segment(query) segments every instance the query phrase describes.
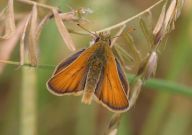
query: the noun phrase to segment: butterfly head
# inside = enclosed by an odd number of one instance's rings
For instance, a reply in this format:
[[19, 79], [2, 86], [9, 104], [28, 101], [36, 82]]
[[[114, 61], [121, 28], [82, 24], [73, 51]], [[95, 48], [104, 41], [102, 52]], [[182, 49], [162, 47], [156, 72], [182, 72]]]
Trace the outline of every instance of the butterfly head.
[[96, 36], [95, 43], [98, 42], [105, 43], [103, 44], [108, 44], [110, 47], [111, 43], [111, 38], [109, 33], [107, 32], [102, 32], [100, 33]]

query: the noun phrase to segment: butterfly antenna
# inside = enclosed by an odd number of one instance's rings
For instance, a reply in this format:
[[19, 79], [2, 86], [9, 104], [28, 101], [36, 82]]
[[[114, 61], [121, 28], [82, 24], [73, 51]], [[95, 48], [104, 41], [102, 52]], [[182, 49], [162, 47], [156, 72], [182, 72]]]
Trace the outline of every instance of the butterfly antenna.
[[124, 34], [120, 34], [120, 35], [112, 37], [111, 38], [111, 39], [119, 37], [120, 37]]
[[82, 26], [83, 25], [77, 24], [78, 26], [92, 35], [96, 37], [97, 37], [97, 34], [95, 33], [93, 33], [87, 29]]

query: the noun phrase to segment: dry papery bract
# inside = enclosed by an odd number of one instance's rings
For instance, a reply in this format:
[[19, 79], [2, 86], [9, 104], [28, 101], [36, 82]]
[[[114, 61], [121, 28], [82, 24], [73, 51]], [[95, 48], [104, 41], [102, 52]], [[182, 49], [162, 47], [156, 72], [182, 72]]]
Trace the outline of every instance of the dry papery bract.
[[[26, 44], [28, 51], [30, 62], [32, 66], [37, 66], [38, 58], [37, 49], [38, 51], [38, 39], [39, 37], [44, 24], [49, 19], [50, 15], [51, 14], [46, 15], [39, 24], [38, 17], [38, 15], [37, 6], [38, 5], [34, 4], [32, 10], [30, 14], [30, 16], [26, 22], [25, 28], [23, 34], [21, 41], [21, 48], [24, 48], [24, 44]], [[70, 39], [69, 33], [67, 37], [66, 35], [68, 34], [65, 33], [68, 33], [63, 23], [62, 19], [59, 15], [56, 10], [53, 10], [53, 13], [56, 21], [55, 21], [57, 25], [58, 29], [61, 32], [59, 33], [64, 35], [61, 37], [65, 36], [65, 40], [64, 40], [70, 49], [75, 50], [74, 43], [73, 44], [71, 37]], [[21, 64], [23, 64], [24, 60], [23, 56], [24, 49], [21, 49]], [[65, 28], [66, 31], [62, 30]], [[28, 31], [27, 29], [28, 27]], [[27, 34], [27, 38], [26, 36]], [[25, 40], [26, 39], [28, 40]]]
[[25, 23], [23, 29], [23, 30], [20, 41], [20, 65], [23, 65], [24, 64], [25, 56], [25, 39], [27, 28], [28, 25], [31, 17], [31, 14], [30, 14], [26, 16]]
[[55, 20], [57, 27], [58, 30], [62, 38], [70, 50], [75, 51], [76, 50], [75, 45], [67, 29], [64, 24], [61, 16], [59, 15], [58, 10], [54, 9], [53, 8], [53, 12]]
[[39, 24], [42, 24], [37, 22], [39, 22], [38, 17], [38, 13], [37, 6], [35, 5], [33, 5], [32, 10], [27, 16], [26, 19], [27, 17], [26, 21], [21, 38], [20, 45], [20, 64], [23, 65], [26, 57], [25, 56], [25, 50], [27, 50], [28, 55], [30, 63], [33, 66], [37, 66], [38, 60], [38, 52], [37, 54], [38, 46], [38, 39], [40, 35], [40, 32], [42, 28], [42, 25]]
[[[37, 43], [37, 41], [39, 37], [44, 24], [50, 19], [52, 18], [52, 13], [53, 15], [57, 28], [63, 40], [67, 46], [71, 51], [75, 51], [76, 50], [75, 45], [63, 21], [81, 21], [79, 20], [83, 19], [83, 15], [88, 13], [90, 10], [84, 8], [76, 9], [78, 10], [73, 10], [70, 12], [64, 13], [60, 12], [57, 8], [52, 8], [52, 12], [45, 16], [42, 20], [37, 26], [35, 19], [36, 13], [37, 10], [33, 8], [32, 15], [31, 23], [33, 27], [32, 26], [31, 32], [35, 29], [36, 29], [35, 33], [36, 33], [35, 37], [30, 41], [36, 41], [30, 43]], [[34, 52], [30, 54], [31, 58], [31, 64], [35, 66], [37, 61], [35, 53], [35, 51], [32, 47], [29, 51]], [[36, 36], [36, 40], [35, 38]]]
[[[1, 60], [5, 60], [4, 61], [8, 60], [11, 55], [11, 54], [14, 50], [15, 46], [16, 46], [18, 41], [19, 41], [19, 39], [22, 34], [24, 25], [25, 25], [26, 19], [27, 18], [24, 18], [18, 22], [16, 30], [14, 35], [10, 38], [6, 40], [0, 42], [0, 56]], [[5, 64], [6, 63], [0, 63], [0, 74], [1, 74], [4, 68]]]
[[153, 31], [153, 34], [155, 38], [154, 42], [155, 40], [154, 44], [159, 44], [164, 37], [164, 36], [170, 32], [175, 29], [175, 22], [178, 18], [180, 16], [184, 1], [185, 0], [172, 0], [169, 5], [167, 9], [166, 8], [168, 4], [168, 2], [165, 3], [162, 9], [160, 16], [156, 25]]
[[37, 7], [35, 4], [32, 9], [31, 15], [29, 23], [29, 29], [27, 42], [28, 42], [27, 48], [28, 46], [28, 51], [30, 62], [32, 66], [37, 66], [37, 61], [38, 63], [37, 56], [37, 33], [36, 35], [38, 16]]
[[70, 35], [70, 34], [63, 21], [75, 21], [73, 22], [87, 21], [83, 16], [93, 12], [88, 8], [80, 8], [76, 10], [73, 9], [71, 12], [64, 13], [60, 13], [58, 9], [54, 8], [52, 10], [55, 20], [56, 25], [59, 32], [63, 40], [67, 46], [71, 51], [75, 51], [76, 49], [76, 47]]
[[143, 78], [145, 80], [150, 78], [150, 77], [155, 75], [157, 67], [158, 55], [156, 51], [151, 51], [153, 52], [149, 53], [149, 55], [143, 62], [145, 63], [142, 63], [140, 68], [138, 72], [138, 76], [142, 76], [140, 77]]
[[[84, 21], [86, 20], [83, 16], [88, 14], [91, 13], [91, 10], [87, 8], [80, 8], [76, 10], [72, 9], [72, 11], [66, 13], [62, 13], [59, 9], [46, 5], [37, 3], [33, 1], [23, 0], [18, 0], [20, 1], [32, 5], [32, 9], [30, 13], [26, 14], [25, 23], [23, 27], [22, 33], [20, 41], [20, 65], [21, 65], [25, 64], [23, 63], [29, 61], [32, 66], [37, 66], [38, 62], [38, 40], [40, 36], [43, 27], [45, 23], [49, 20], [54, 17], [55, 18], [55, 22], [57, 26], [59, 32], [61, 36], [68, 48], [72, 51], [76, 50], [72, 39], [68, 31], [63, 22], [64, 21], [75, 21], [75, 22], [83, 20]], [[5, 24], [4, 27], [4, 35], [0, 37], [2, 40], [10, 38], [12, 35], [15, 36], [15, 23], [13, 5], [13, 0], [9, 0], [6, 8], [4, 8], [0, 14], [0, 20]], [[39, 12], [37, 8], [37, 6], [39, 6], [43, 8], [48, 8], [50, 11], [40, 20], [38, 13]], [[24, 56], [26, 51], [28, 53], [28, 57]]]
[[15, 24], [14, 13], [13, 0], [8, 0], [7, 6], [2, 10], [0, 14], [0, 18], [4, 18], [4, 20], [2, 20], [0, 19], [1, 20], [3, 24], [0, 24], [3, 29], [4, 27], [4, 31], [5, 32], [1, 33], [0, 38], [0, 40], [9, 39], [15, 32]]

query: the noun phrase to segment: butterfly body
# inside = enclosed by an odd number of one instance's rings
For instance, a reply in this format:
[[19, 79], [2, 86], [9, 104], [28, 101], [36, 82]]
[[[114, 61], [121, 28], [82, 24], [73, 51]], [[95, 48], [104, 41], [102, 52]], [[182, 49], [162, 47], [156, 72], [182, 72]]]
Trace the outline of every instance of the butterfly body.
[[110, 47], [110, 42], [111, 42], [109, 37], [101, 33], [95, 41], [95, 43], [90, 47], [84, 50], [81, 50], [62, 62], [56, 69], [52, 77], [48, 82], [47, 85], [50, 91], [55, 94], [61, 96], [59, 95], [74, 94], [83, 94], [82, 101], [83, 103], [90, 104], [93, 98], [100, 103], [106, 107], [111, 111], [120, 112], [128, 110], [129, 105], [128, 98], [128, 83], [124, 74], [124, 72], [120, 65], [120, 64], [113, 54], [112, 50]]
[[98, 47], [98, 48], [89, 59], [88, 61], [88, 65], [89, 69], [88, 72], [85, 86], [84, 90], [83, 99], [82, 97], [82, 102], [87, 103], [85, 104], [90, 104], [91, 102], [92, 97], [96, 89], [101, 76], [101, 74], [104, 69], [106, 62], [106, 57], [105, 53], [106, 53], [105, 46], [106, 48], [105, 44], [97, 43], [100, 47]]

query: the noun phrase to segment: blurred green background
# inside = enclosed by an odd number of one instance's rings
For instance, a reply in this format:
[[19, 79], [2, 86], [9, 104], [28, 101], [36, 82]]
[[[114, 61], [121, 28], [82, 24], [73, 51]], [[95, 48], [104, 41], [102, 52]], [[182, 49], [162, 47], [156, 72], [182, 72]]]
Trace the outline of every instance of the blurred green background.
[[[12, 65], [7, 65], [4, 70], [0, 75], [0, 135], [18, 135], [26, 133], [26, 135], [89, 135], [102, 135], [107, 126], [112, 113], [98, 104], [94, 102], [90, 105], [81, 104], [81, 97], [71, 96], [58, 97], [51, 94], [47, 91], [46, 82], [53, 72], [53, 68], [34, 68], [24, 67], [18, 68]], [[192, 97], [169, 92], [165, 90], [154, 91], [149, 89], [143, 88], [136, 104], [129, 112], [123, 114], [118, 133], [120, 135], [192, 135]], [[188, 87], [192, 87], [192, 1], [186, 0], [181, 16], [176, 23], [176, 30], [169, 34], [167, 44], [161, 51], [158, 63], [157, 73], [155, 77], [160, 79], [173, 81]], [[75, 8], [84, 7], [88, 7], [95, 12], [86, 17], [91, 23], [86, 27], [91, 30], [99, 30], [108, 26], [115, 24], [132, 16], [154, 4], [155, 0], [149, 0], [145, 1], [139, 0], [97, 0], [93, 1], [89, 0], [39, 0], [39, 2], [46, 3], [54, 6], [58, 6], [63, 11], [70, 11], [69, 7]], [[57, 30], [55, 23], [52, 19], [44, 27], [40, 38], [39, 45], [38, 56], [40, 64], [44, 64], [55, 65], [72, 53], [64, 44]], [[78, 49], [89, 46], [90, 37], [71, 34]], [[142, 33], [137, 33], [139, 30], [137, 19], [128, 24], [136, 29], [135, 40], [138, 48], [143, 48], [147, 45], [142, 43]], [[15, 2], [15, 13], [25, 13], [31, 10], [31, 6], [19, 2]], [[153, 16], [153, 28], [163, 5], [159, 5], [158, 7], [152, 10]], [[19, 43], [11, 55], [10, 60], [19, 61]], [[0, 0], [0, 6], [1, 10], [6, 3], [6, 0]], [[66, 24], [71, 27], [80, 30], [74, 25]], [[31, 123], [31, 125], [25, 123]]]

